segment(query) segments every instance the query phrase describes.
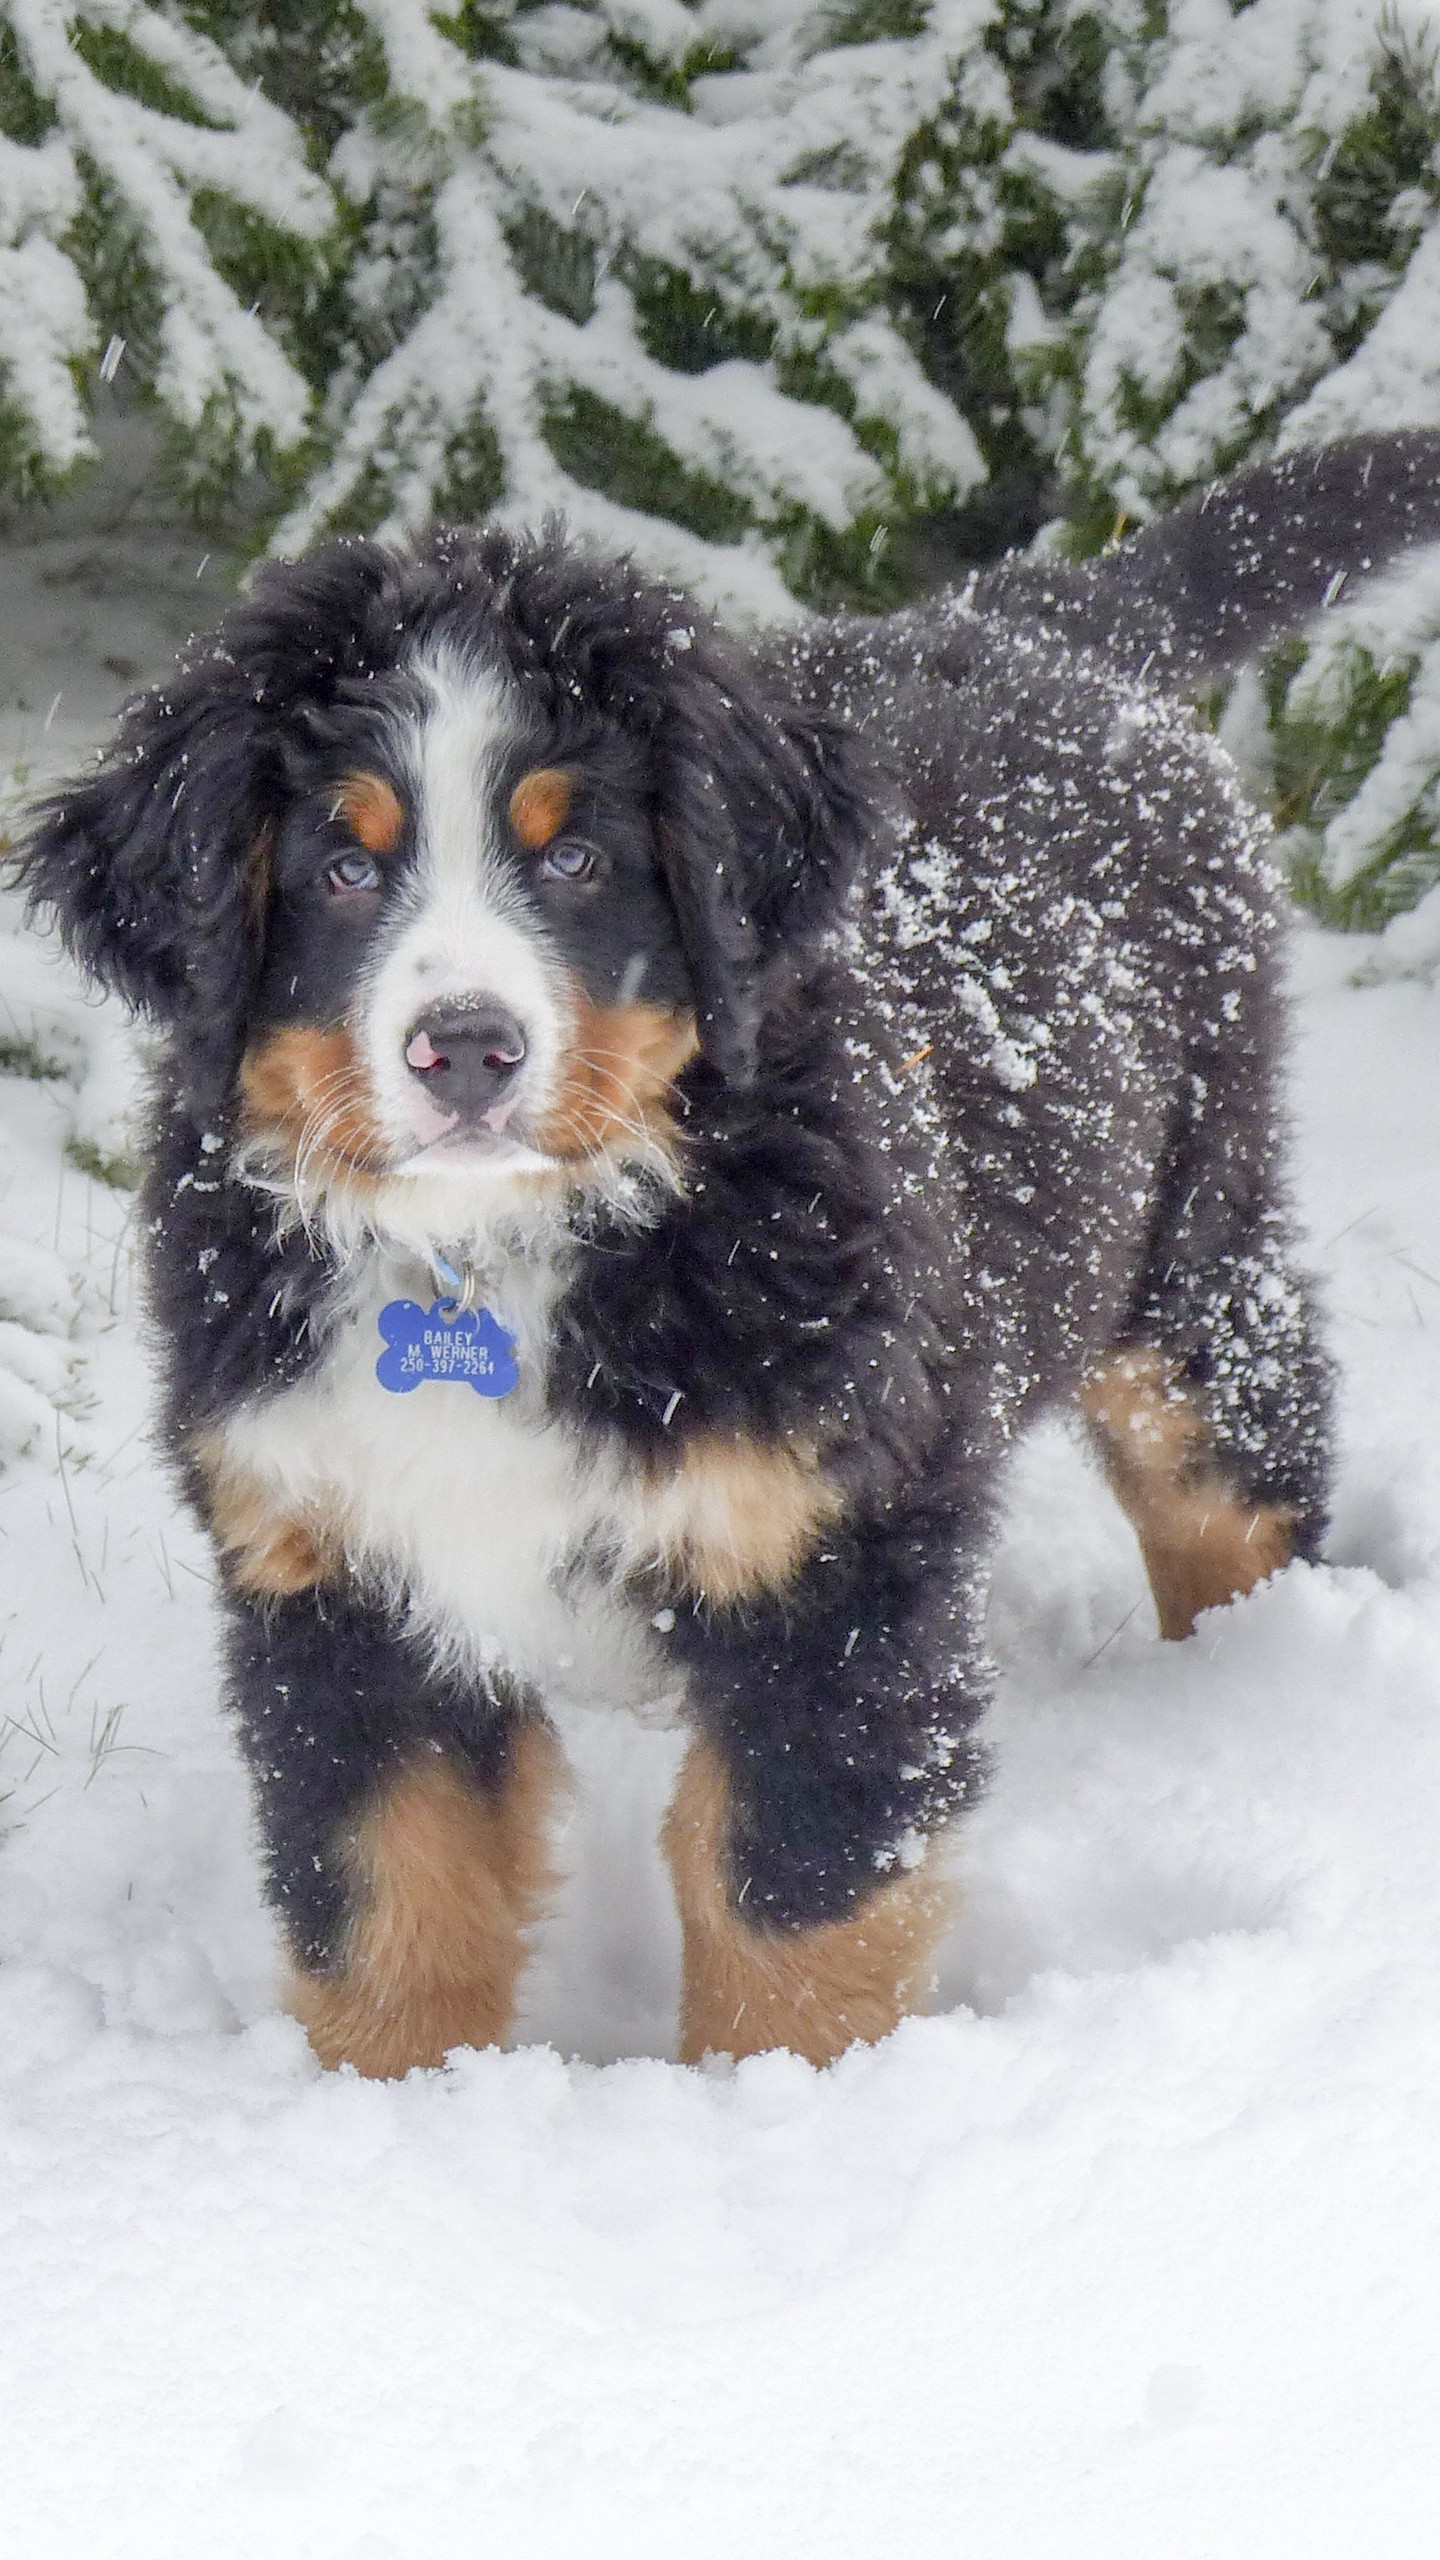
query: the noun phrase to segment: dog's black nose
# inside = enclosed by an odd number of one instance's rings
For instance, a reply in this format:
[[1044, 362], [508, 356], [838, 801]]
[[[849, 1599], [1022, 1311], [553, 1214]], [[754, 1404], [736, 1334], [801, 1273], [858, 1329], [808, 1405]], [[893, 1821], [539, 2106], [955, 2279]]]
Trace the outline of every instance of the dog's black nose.
[[519, 1022], [500, 1006], [439, 1009], [422, 1017], [412, 1028], [405, 1050], [406, 1063], [439, 1109], [458, 1114], [461, 1120], [480, 1121], [499, 1100], [525, 1060], [527, 1043]]

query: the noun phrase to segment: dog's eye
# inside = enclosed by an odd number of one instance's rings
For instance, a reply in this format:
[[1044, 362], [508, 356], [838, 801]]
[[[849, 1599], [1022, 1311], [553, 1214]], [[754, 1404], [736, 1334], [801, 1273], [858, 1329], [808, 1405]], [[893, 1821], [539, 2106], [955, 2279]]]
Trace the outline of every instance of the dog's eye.
[[344, 857], [330, 866], [325, 875], [327, 886], [333, 895], [346, 896], [378, 889], [382, 878], [377, 863], [368, 855], [358, 853]]
[[592, 877], [597, 869], [598, 857], [594, 850], [579, 843], [558, 843], [546, 850], [540, 866], [542, 876], [573, 883]]

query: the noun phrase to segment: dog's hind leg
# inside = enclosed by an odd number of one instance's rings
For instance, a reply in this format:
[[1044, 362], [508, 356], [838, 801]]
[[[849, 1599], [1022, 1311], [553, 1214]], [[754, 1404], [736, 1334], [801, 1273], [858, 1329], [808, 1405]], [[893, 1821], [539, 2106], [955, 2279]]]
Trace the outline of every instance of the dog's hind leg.
[[451, 2048], [496, 2043], [510, 2025], [527, 1938], [550, 1881], [546, 1820], [562, 1761], [554, 1735], [500, 1682], [472, 1685], [429, 1672], [382, 1612], [340, 1590], [237, 1609], [231, 1626], [231, 1692], [254, 1782], [270, 1892], [283, 1924], [293, 1968], [290, 2001], [322, 2062], [385, 2078], [440, 2063]]
[[1118, 1351], [1088, 1378], [1081, 1401], [1096, 1434], [1108, 1478], [1139, 1539], [1163, 1637], [1177, 1639], [1189, 1635], [1200, 1612], [1244, 1594], [1292, 1559], [1297, 1514], [1288, 1504], [1253, 1500], [1217, 1452], [1214, 1438], [1176, 1369], [1160, 1353], [1142, 1345]]
[[[1244, 1100], [1226, 1097], [1222, 1107], [1196, 1111], [1168, 1167], [1148, 1260], [1123, 1338], [1112, 1352], [1095, 1362], [1081, 1391], [1112, 1484], [1139, 1535], [1163, 1635], [1184, 1637], [1200, 1611], [1247, 1592], [1294, 1556], [1313, 1559], [1319, 1552], [1328, 1513], [1332, 1372], [1318, 1338], [1308, 1287], [1294, 1270], [1291, 1221], [1279, 1182], [1279, 1146], [1261, 1075]], [[1204, 1089], [1212, 1106], [1222, 1105], [1213, 1074]]]

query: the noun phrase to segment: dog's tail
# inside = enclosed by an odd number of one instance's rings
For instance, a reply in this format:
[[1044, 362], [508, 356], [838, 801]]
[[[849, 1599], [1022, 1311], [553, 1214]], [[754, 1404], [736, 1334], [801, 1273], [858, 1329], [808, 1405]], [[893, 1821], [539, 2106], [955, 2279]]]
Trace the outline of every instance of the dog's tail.
[[1182, 690], [1224, 672], [1310, 620], [1361, 581], [1390, 567], [1406, 552], [1440, 543], [1440, 431], [1409, 430], [1303, 449], [1235, 474], [1089, 565], [1016, 558], [980, 575], [973, 593], [976, 605], [1042, 621], [1116, 657], [1129, 670]]

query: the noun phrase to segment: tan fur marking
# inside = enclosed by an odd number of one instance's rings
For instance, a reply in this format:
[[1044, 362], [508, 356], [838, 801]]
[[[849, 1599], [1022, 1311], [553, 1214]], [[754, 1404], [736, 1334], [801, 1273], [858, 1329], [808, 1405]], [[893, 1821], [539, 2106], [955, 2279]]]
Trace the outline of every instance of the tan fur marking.
[[219, 1434], [206, 1434], [195, 1445], [194, 1456], [207, 1485], [209, 1526], [239, 1588], [259, 1596], [286, 1597], [337, 1578], [343, 1563], [343, 1541], [338, 1523], [308, 1512], [302, 1516], [281, 1511], [259, 1479], [228, 1457]]
[[1163, 1637], [1180, 1640], [1191, 1633], [1198, 1614], [1244, 1594], [1290, 1561], [1294, 1513], [1284, 1507], [1247, 1505], [1214, 1463], [1208, 1429], [1178, 1385], [1172, 1365], [1156, 1350], [1139, 1347], [1121, 1353], [1086, 1384], [1080, 1400], [1097, 1434], [1109, 1479], [1139, 1538]]
[[542, 768], [527, 774], [514, 789], [509, 805], [510, 821], [521, 841], [532, 850], [540, 850], [552, 840], [567, 817], [573, 796], [573, 779], [561, 769]]
[[539, 1133], [545, 1151], [567, 1161], [614, 1147], [619, 1154], [659, 1148], [673, 1153], [677, 1135], [668, 1107], [672, 1082], [699, 1047], [693, 1015], [639, 1004], [610, 1007], [595, 1006], [576, 982], [569, 994], [572, 1024], [558, 1097]]
[[723, 1768], [709, 1744], [697, 1739], [688, 1753], [662, 1835], [675, 1886], [683, 1933], [680, 2057], [697, 2062], [708, 2050], [742, 2056], [782, 2047], [823, 2066], [856, 2042], [874, 2042], [921, 2005], [928, 1991], [933, 1954], [949, 1917], [949, 1896], [921, 1871], [880, 1887], [852, 1919], [800, 1931], [762, 1931], [749, 1926], [727, 1893], [724, 1856], [729, 1827], [728, 1790]]
[[365, 1817], [346, 1847], [359, 1905], [343, 1967], [332, 1975], [298, 1974], [292, 1982], [291, 2003], [323, 2065], [349, 2063], [367, 2077], [399, 2077], [413, 2067], [435, 2067], [456, 2047], [497, 2043], [509, 2025], [527, 1947], [525, 1934], [553, 1880], [545, 1825], [563, 1760], [553, 1734], [531, 1725], [517, 1737], [511, 1774], [498, 1799], [486, 1798], [440, 1758], [414, 1763]]
[[403, 831], [405, 811], [393, 786], [381, 776], [360, 771], [345, 778], [335, 805], [335, 814], [341, 817], [363, 850], [378, 858], [394, 853]]
[[348, 1029], [294, 1025], [270, 1032], [246, 1054], [240, 1070], [247, 1128], [251, 1133], [279, 1139], [318, 1171], [339, 1164], [358, 1170], [384, 1161], [384, 1140], [375, 1123], [367, 1085]]
[[817, 1453], [810, 1447], [702, 1432], [688, 1439], [674, 1468], [652, 1473], [642, 1504], [643, 1533], [651, 1543], [645, 1561], [662, 1571], [671, 1584], [722, 1605], [787, 1584], [843, 1505], [843, 1495], [822, 1473]]

